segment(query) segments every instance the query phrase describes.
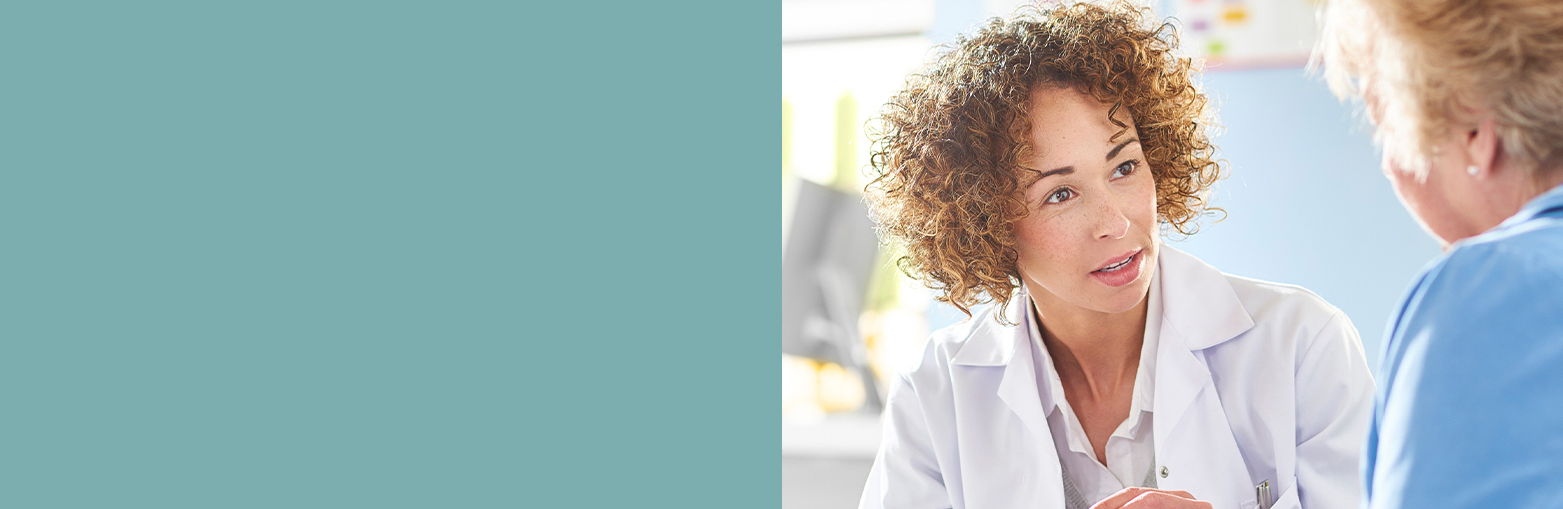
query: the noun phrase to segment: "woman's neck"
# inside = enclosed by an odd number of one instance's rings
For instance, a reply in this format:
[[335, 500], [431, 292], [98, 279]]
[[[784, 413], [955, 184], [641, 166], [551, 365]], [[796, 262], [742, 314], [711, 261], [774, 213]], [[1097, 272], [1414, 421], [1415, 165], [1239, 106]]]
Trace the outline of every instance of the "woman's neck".
[[1142, 299], [1135, 307], [1120, 313], [1106, 313], [1090, 310], [1031, 294], [1031, 310], [1034, 314], [1043, 337], [1042, 341], [1053, 359], [1055, 367], [1066, 384], [1087, 390], [1093, 399], [1123, 390], [1132, 389], [1139, 363], [1147, 317], [1147, 299]]

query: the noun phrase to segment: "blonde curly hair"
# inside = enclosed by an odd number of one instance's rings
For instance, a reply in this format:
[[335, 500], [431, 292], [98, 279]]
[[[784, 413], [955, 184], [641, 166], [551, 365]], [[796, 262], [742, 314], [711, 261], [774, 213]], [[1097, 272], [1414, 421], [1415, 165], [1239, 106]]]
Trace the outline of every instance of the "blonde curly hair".
[[929, 66], [908, 78], [905, 87], [886, 104], [870, 130], [872, 179], [864, 190], [882, 235], [906, 249], [896, 262], [902, 271], [936, 291], [936, 298], [971, 316], [971, 307], [989, 301], [1005, 305], [1020, 282], [1013, 224], [1028, 213], [1021, 194], [1040, 172], [1027, 166], [1030, 92], [1039, 87], [1073, 87], [1113, 106], [1108, 117], [1125, 132], [1129, 127], [1113, 118], [1124, 107], [1133, 116], [1145, 157], [1156, 182], [1158, 217], [1166, 227], [1187, 235], [1197, 231], [1196, 218], [1217, 208], [1207, 207], [1206, 194], [1225, 170], [1208, 135], [1207, 99], [1195, 87], [1193, 61], [1176, 56], [1177, 34], [1171, 24], [1152, 25], [1150, 11], [1121, 1], [1104, 6], [1084, 3], [1046, 8], [1025, 7], [1008, 19], [993, 19], [975, 33], [946, 46]]

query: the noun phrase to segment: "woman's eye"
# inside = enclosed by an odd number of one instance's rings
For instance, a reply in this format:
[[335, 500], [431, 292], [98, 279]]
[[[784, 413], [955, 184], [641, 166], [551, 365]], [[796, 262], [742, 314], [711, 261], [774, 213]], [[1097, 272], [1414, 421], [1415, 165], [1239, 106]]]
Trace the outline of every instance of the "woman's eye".
[[1045, 203], [1059, 203], [1067, 200], [1073, 196], [1073, 191], [1067, 188], [1062, 188], [1053, 192], [1046, 198]]
[[1137, 160], [1130, 160], [1121, 164], [1114, 170], [1113, 175], [1114, 178], [1118, 178], [1126, 176], [1133, 173], [1137, 166], [1138, 162]]

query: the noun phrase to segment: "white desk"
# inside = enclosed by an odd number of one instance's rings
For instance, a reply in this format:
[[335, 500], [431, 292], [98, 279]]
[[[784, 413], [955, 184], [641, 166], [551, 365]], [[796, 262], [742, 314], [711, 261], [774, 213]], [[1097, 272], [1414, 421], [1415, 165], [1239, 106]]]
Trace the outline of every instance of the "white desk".
[[782, 451], [782, 509], [848, 509], [856, 507], [881, 438], [880, 419], [876, 416], [856, 414], [830, 415], [816, 422], [783, 422]]

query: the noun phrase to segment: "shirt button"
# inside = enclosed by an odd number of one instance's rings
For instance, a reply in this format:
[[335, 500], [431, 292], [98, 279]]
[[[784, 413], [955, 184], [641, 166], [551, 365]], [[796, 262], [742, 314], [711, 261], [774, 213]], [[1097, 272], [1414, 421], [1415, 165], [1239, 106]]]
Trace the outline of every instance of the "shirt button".
[[1165, 466], [1163, 466], [1160, 471], [1160, 477], [1165, 478], [1167, 478], [1169, 474], [1169, 469]]

